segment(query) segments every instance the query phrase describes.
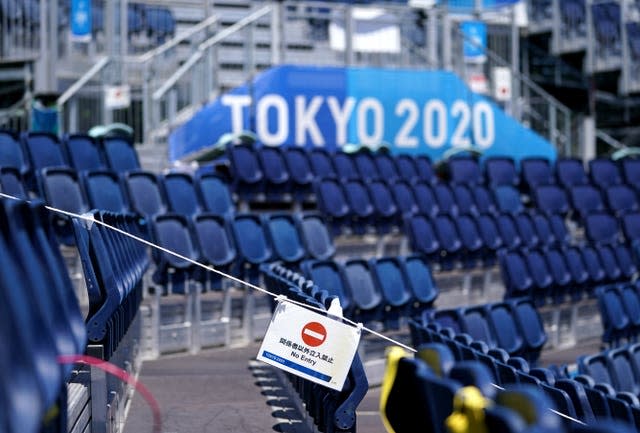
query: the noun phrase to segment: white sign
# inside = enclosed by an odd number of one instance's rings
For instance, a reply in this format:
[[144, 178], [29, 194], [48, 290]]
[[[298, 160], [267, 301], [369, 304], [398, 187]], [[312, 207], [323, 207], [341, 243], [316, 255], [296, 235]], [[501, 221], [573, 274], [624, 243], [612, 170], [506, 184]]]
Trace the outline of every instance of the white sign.
[[257, 359], [288, 372], [332, 389], [341, 391], [349, 371], [359, 343], [361, 330], [357, 328], [288, 302], [280, 302], [277, 306], [260, 348]]
[[507, 101], [511, 100], [512, 95], [511, 78], [511, 70], [507, 67], [494, 67], [492, 70], [493, 91], [493, 95], [496, 100], [501, 101]]
[[119, 86], [105, 86], [105, 108], [110, 109], [118, 109], [129, 108], [131, 101], [131, 94], [129, 85], [121, 85]]
[[[354, 24], [354, 28], [352, 38], [352, 47], [355, 51], [362, 52], [372, 52], [399, 53], [401, 49], [400, 27], [397, 18], [391, 14], [386, 13], [383, 9], [373, 8], [365, 8], [353, 7], [352, 12], [352, 17]], [[344, 51], [346, 48], [346, 39], [347, 35], [344, 27], [344, 23], [333, 20], [329, 25], [329, 38], [331, 49], [338, 51]]]

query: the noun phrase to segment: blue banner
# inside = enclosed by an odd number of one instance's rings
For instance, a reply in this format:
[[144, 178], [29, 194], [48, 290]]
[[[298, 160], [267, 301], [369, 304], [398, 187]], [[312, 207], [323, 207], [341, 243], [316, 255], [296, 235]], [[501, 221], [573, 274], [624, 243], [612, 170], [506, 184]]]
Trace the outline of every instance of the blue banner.
[[463, 54], [465, 61], [476, 63], [481, 63], [486, 61], [487, 31], [486, 25], [484, 22], [476, 21], [467, 21], [460, 24], [461, 31], [464, 37], [463, 44]]
[[71, 5], [71, 35], [73, 40], [80, 41], [88, 41], [91, 39], [92, 25], [92, 9], [91, 0], [72, 0]]
[[173, 131], [169, 138], [169, 156], [172, 161], [215, 144], [223, 134], [252, 130], [264, 145], [322, 147], [332, 150], [349, 143], [376, 145], [386, 142], [394, 153], [426, 154], [437, 161], [448, 149], [473, 147], [486, 155], [509, 155], [517, 160], [526, 156], [542, 156], [553, 160], [557, 154], [553, 145], [503, 112], [492, 100], [471, 91], [461, 79], [451, 72], [440, 71], [390, 70], [383, 69], [280, 66], [269, 70], [256, 78], [251, 86], [239, 87], [204, 107], [182, 126]]

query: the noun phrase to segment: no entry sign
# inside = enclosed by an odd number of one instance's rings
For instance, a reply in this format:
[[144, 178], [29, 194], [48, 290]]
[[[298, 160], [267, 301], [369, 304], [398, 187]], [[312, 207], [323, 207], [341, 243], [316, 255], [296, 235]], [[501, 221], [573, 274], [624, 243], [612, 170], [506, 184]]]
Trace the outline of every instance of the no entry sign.
[[357, 349], [361, 332], [359, 329], [300, 306], [285, 301], [278, 304], [264, 338], [258, 354], [257, 359], [304, 378], [339, 391], [342, 389]]

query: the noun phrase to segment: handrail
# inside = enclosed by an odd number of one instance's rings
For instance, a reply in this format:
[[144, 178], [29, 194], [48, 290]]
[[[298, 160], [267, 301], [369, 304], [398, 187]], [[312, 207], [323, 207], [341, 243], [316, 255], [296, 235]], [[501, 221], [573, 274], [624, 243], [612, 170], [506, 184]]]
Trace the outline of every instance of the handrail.
[[204, 54], [207, 49], [250, 24], [266, 15], [272, 11], [272, 6], [268, 5], [250, 14], [228, 27], [222, 30], [215, 35], [200, 44], [196, 52], [192, 54], [188, 60], [170, 77], [166, 81], [157, 91], [153, 93], [152, 98], [156, 101], [164, 96]]
[[603, 142], [616, 149], [621, 149], [625, 147], [626, 147], [623, 143], [617, 140], [608, 134], [601, 130], [596, 129], [596, 130], [595, 134], [597, 138], [603, 141]]
[[57, 105], [60, 106], [64, 105], [68, 100], [98, 73], [112, 60], [108, 57], [103, 57], [100, 61], [93, 66], [81, 77], [64, 92], [57, 100]]
[[135, 60], [143, 63], [148, 61], [155, 57], [160, 55], [174, 47], [186, 39], [190, 37], [211, 25], [216, 23], [219, 19], [217, 15], [211, 15], [211, 16], [192, 27], [188, 30], [183, 32], [157, 47], [135, 58]]

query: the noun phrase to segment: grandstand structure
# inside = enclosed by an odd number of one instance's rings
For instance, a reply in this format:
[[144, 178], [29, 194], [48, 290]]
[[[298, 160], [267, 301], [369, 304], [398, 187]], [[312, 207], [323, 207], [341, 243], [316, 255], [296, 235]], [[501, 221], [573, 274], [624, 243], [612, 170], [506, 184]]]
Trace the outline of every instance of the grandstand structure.
[[[323, 2], [230, 0], [0, 0], [0, 261], [0, 334], [8, 349], [0, 351], [0, 431], [15, 432], [240, 431], [389, 432], [613, 432], [640, 431], [640, 162], [635, 149], [638, 122], [640, 2], [628, 0]], [[284, 370], [256, 363], [256, 353], [279, 303], [294, 303], [363, 332], [340, 391]], [[305, 354], [322, 355], [294, 341], [280, 341]], [[148, 399], [154, 420], [140, 400]], [[157, 407], [153, 394], [170, 408]]]

